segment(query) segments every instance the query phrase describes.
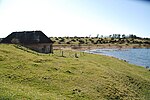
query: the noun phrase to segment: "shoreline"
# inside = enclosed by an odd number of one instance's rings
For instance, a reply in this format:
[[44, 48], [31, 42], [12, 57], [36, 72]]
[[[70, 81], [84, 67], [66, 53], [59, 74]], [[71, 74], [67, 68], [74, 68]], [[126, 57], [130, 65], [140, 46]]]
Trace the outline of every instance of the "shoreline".
[[86, 46], [88, 45], [84, 46], [86, 45], [79, 46], [75, 45], [77, 46], [69, 46], [67, 45], [63, 46], [65, 45], [61, 46], [59, 44], [59, 48], [56, 49], [62, 50], [66, 50], [77, 51], [82, 52], [83, 51], [87, 51], [87, 53], [94, 54], [102, 55], [111, 57], [115, 58], [119, 60], [121, 60], [130, 64], [131, 64], [142, 67], [146, 68], [146, 66], [142, 65], [140, 65], [133, 63], [126, 59], [119, 58], [117, 57], [104, 54], [93, 53], [89, 51], [91, 50], [100, 49], [112, 49], [119, 50], [134, 49], [139, 49], [146, 48], [150, 48], [149, 45], [144, 46], [142, 45], [139, 46], [138, 44], [134, 45], [133, 44], [129, 45], [120, 45], [110, 44], [112, 45], [104, 44], [106, 45], [102, 44], [104, 45], [100, 45], [96, 46], [98, 45], [94, 45]]
[[123, 44], [108, 44], [94, 45], [69, 45], [65, 44], [67, 45], [64, 45], [60, 44], [62, 45], [58, 44], [59, 45], [54, 44], [53, 49], [56, 50], [61, 50], [59, 49], [66, 50], [71, 50], [82, 51], [86, 50], [101, 49], [121, 49], [119, 50], [123, 49], [127, 49], [142, 48], [150, 48], [150, 45], [146, 45], [132, 44], [127, 44], [129, 45]]
[[[141, 62], [139, 59], [140, 63], [136, 63], [134, 60], [132, 60], [125, 57], [125, 58], [124, 57], [123, 58], [119, 56], [112, 55], [107, 53], [101, 52], [98, 53], [98, 52], [93, 52], [89, 50], [85, 50], [85, 52], [90, 54], [104, 55], [104, 56], [108, 56], [109, 57], [115, 58], [122, 61], [127, 62], [128, 64], [131, 64], [136, 66], [140, 66], [141, 67], [147, 68], [148, 67], [149, 69], [150, 65], [148, 63], [145, 64], [145, 63]], [[125, 48], [125, 49], [109, 48], [110, 50], [107, 50], [107, 48], [106, 48], [106, 52], [111, 52], [112, 50], [116, 52], [117, 51], [118, 52], [118, 51], [128, 51], [128, 49], [134, 49], [134, 48]], [[105, 48], [101, 48], [105, 50]], [[138, 58], [135, 57], [137, 60]], [[138, 49], [140, 49], [139, 47]], [[142, 49], [142, 48], [141, 48]], [[129, 56], [129, 55], [128, 55]], [[129, 57], [130, 58], [130, 57]]]

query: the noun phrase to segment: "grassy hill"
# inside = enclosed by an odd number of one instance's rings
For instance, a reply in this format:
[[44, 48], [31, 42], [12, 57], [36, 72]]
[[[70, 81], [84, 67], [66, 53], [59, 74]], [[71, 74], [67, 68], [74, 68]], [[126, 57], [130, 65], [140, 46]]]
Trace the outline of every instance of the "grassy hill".
[[49, 100], [136, 100], [149, 100], [150, 96], [150, 71], [142, 67], [137, 66], [129, 64], [125, 62], [112, 57], [102, 56], [104, 55], [84, 54], [77, 51], [78, 58], [74, 57], [75, 51], [64, 51], [64, 57], [61, 56], [61, 52], [56, 50], [54, 54], [39, 54], [35, 52], [25, 49], [27, 48], [20, 47], [13, 45], [0, 44], [0, 100], [26, 100], [30, 99]]
[[121, 48], [119, 49], [124, 48], [150, 48], [150, 38], [131, 37], [118, 37], [120, 38], [116, 37], [50, 37], [50, 38], [54, 43], [53, 45], [54, 49], [63, 48], [71, 48], [73, 49], [84, 50], [98, 48]]
[[116, 44], [121, 45], [119, 44], [130, 45], [136, 45], [134, 44], [141, 46], [146, 46], [144, 47], [148, 46], [149, 48], [150, 42], [150, 38], [146, 38], [134, 37], [136, 38], [130, 37], [123, 38], [119, 37], [121, 38], [107, 37], [50, 37], [50, 39], [54, 41], [54, 44], [65, 45], [65, 44], [70, 45], [94, 45], [109, 44]]

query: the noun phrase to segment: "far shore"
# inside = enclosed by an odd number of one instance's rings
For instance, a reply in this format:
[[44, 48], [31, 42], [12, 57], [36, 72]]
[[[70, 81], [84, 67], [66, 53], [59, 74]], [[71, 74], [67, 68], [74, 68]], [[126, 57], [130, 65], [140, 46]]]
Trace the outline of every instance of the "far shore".
[[146, 45], [134, 44], [102, 44], [96, 45], [90, 44], [92, 45], [88, 44], [90, 45], [77, 45], [63, 44], [54, 44], [53, 47], [54, 50], [61, 50], [59, 49], [66, 50], [74, 50], [81, 51], [86, 50], [101, 49], [125, 49], [140, 48], [150, 48], [150, 45]]

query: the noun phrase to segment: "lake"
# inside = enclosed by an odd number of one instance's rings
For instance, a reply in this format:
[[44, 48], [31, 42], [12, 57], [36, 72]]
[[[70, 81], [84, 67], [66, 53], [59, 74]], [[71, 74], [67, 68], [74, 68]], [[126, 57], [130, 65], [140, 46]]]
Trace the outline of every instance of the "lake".
[[122, 50], [116, 49], [98, 49], [87, 51], [86, 52], [98, 54], [102, 54], [104, 55], [111, 56], [121, 59], [128, 61], [129, 63], [137, 65], [147, 67], [145, 66], [149, 66], [150, 68], [150, 49], [143, 48], [141, 49], [120, 49]]

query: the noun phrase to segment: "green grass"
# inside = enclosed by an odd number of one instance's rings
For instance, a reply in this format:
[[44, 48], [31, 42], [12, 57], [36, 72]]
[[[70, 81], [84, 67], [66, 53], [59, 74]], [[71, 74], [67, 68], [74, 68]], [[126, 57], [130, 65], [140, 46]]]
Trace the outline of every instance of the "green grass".
[[[112, 57], [109, 57], [101, 55], [89, 54], [72, 51], [64, 51], [64, 57], [61, 56], [61, 51], [55, 51], [54, 54], [40, 54], [22, 47], [20, 47], [13, 45], [0, 44], [0, 100], [36, 100], [34, 99], [41, 100], [149, 100], [150, 96], [150, 71], [142, 67], [137, 66], [129, 64], [125, 62]], [[74, 57], [75, 52], [76, 54], [77, 52], [78, 58]]]

